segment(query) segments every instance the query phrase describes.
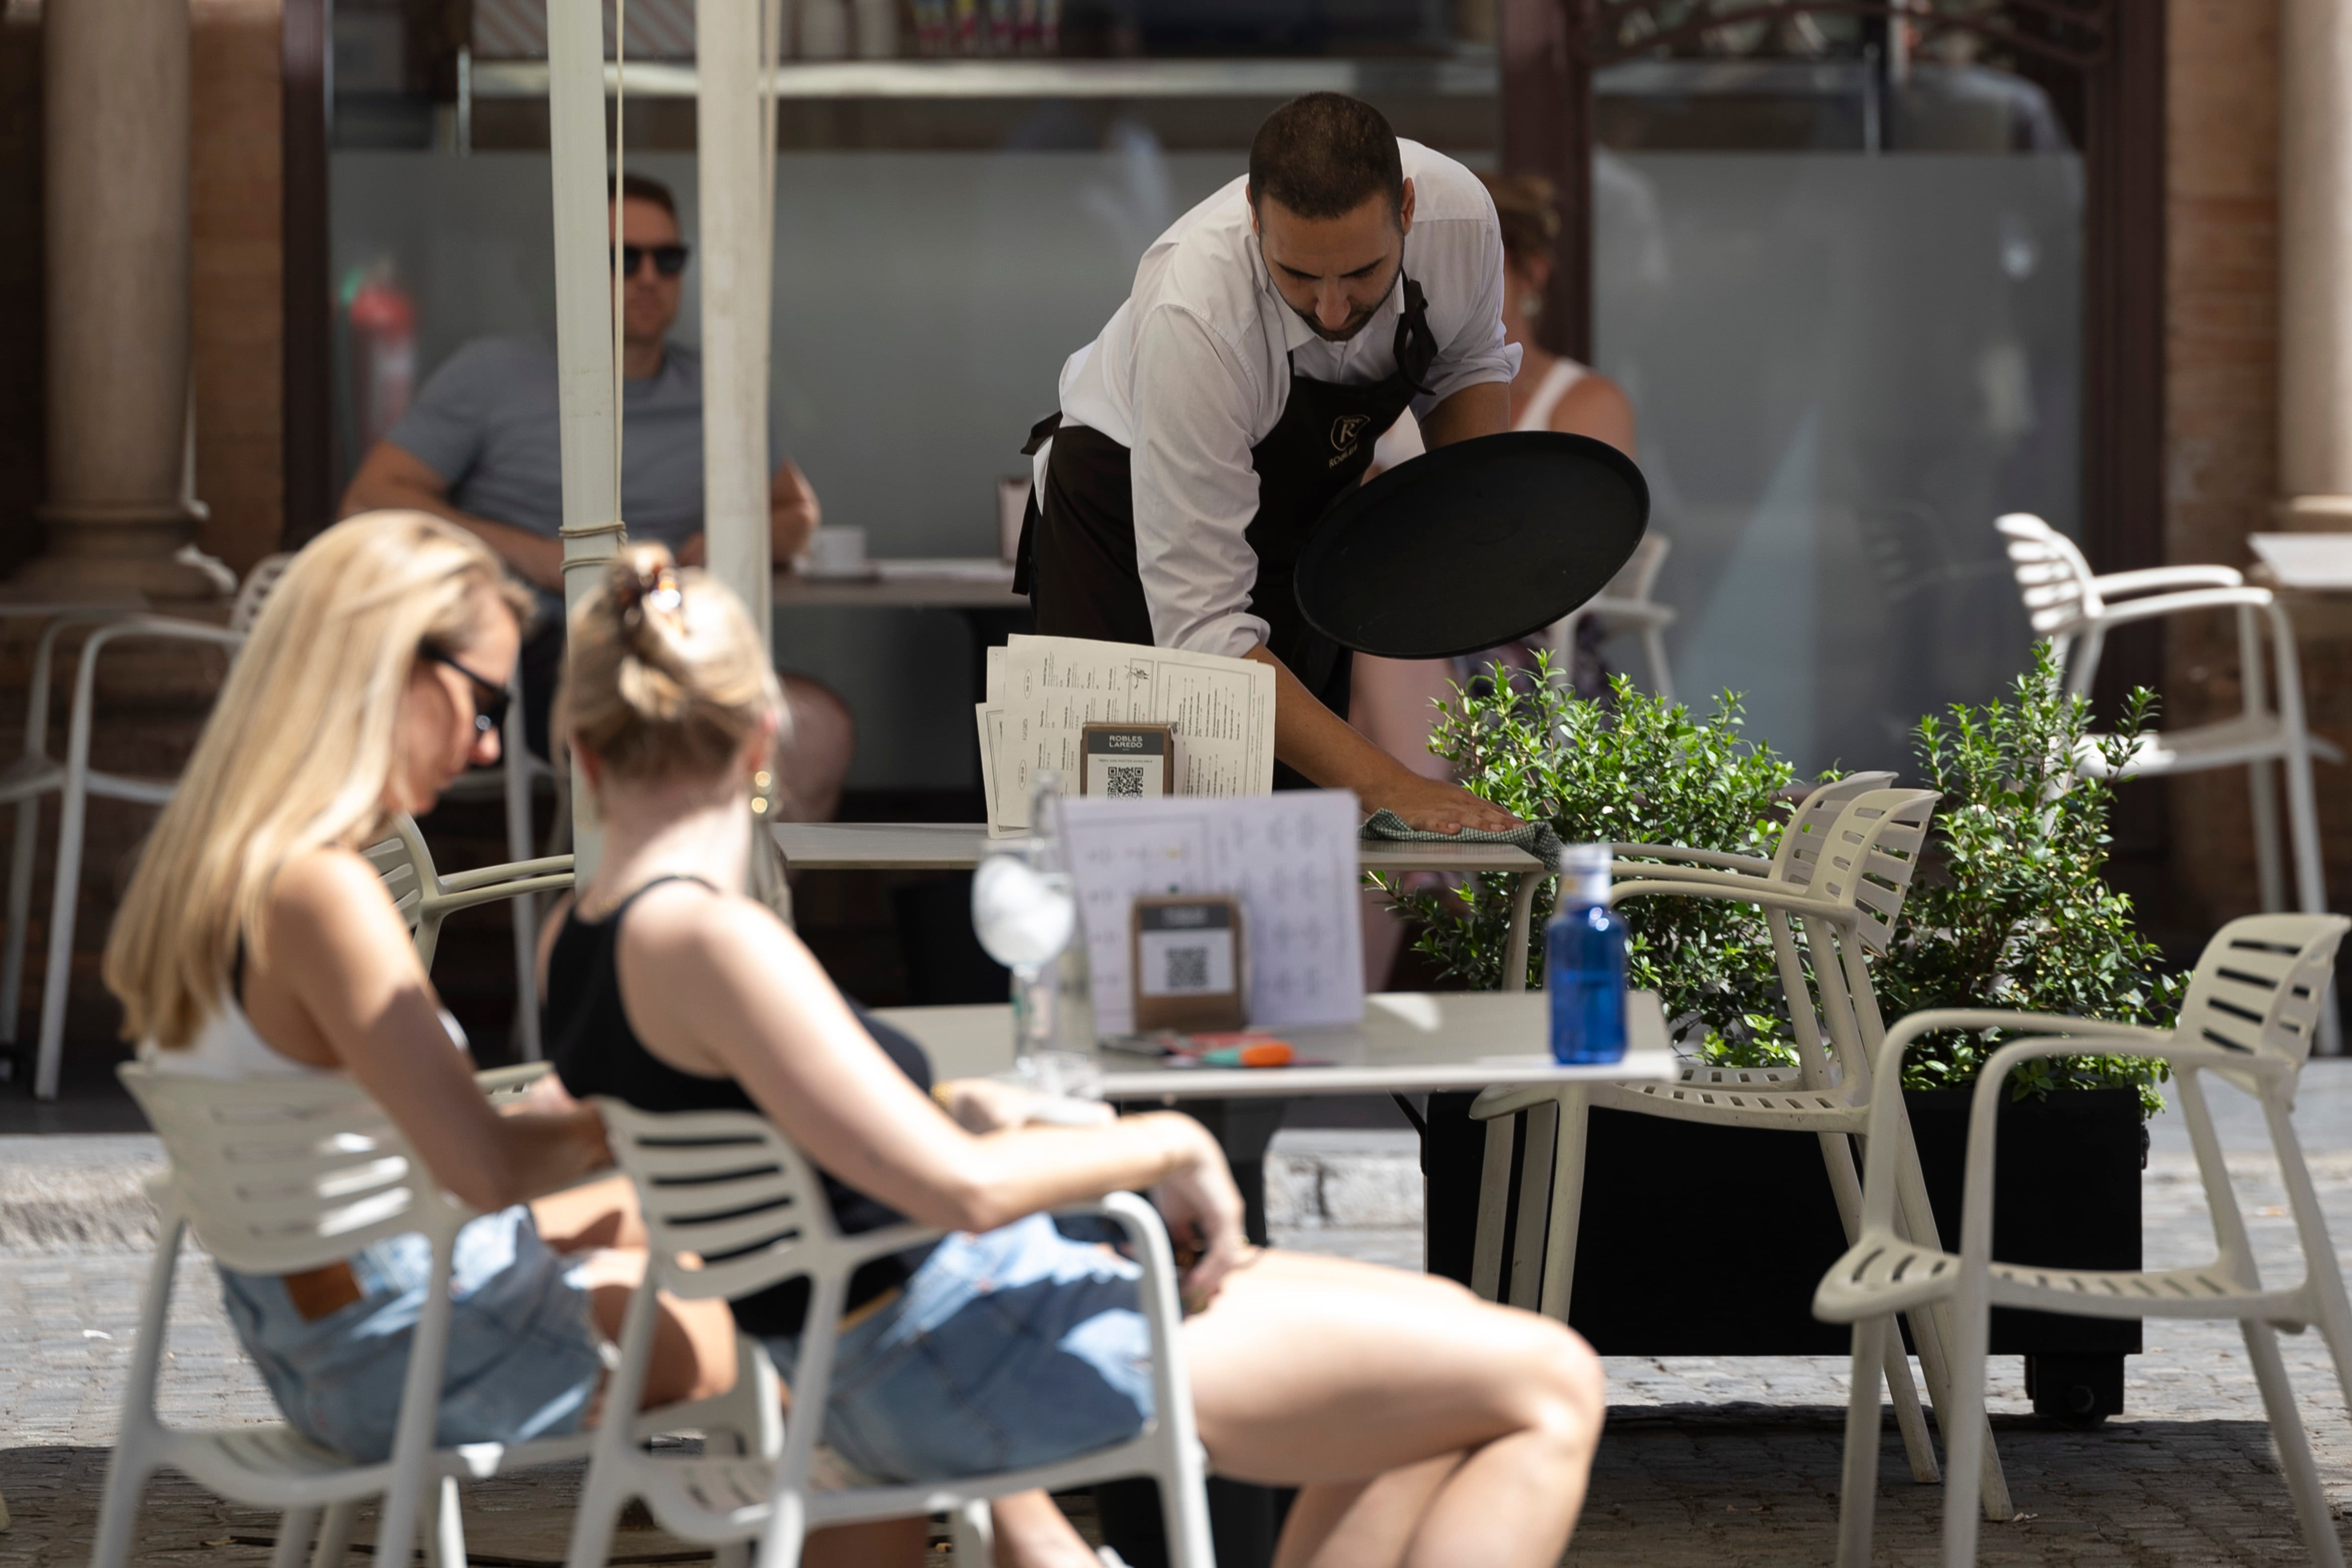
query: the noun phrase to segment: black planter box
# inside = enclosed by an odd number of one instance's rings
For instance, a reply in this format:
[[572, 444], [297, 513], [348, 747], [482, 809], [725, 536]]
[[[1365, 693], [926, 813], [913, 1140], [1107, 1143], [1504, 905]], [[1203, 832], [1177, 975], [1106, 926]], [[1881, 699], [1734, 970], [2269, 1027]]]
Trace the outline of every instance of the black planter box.
[[[1836, 1354], [1851, 1349], [1850, 1328], [1814, 1320], [1809, 1306], [1820, 1279], [1847, 1247], [1815, 1137], [1756, 1129], [1725, 1128], [1601, 1109], [1591, 1112], [1570, 1322], [1603, 1354]], [[2002, 1104], [1997, 1139], [1993, 1255], [2004, 1261], [2088, 1269], [2138, 1269], [2141, 1260], [2140, 1176], [2145, 1139], [2135, 1090], [2075, 1091]], [[1486, 1124], [1468, 1120], [1469, 1093], [1432, 1096], [1425, 1153], [1430, 1270], [1468, 1283]], [[1906, 1093], [1932, 1205], [1947, 1248], [1958, 1249], [1969, 1090]], [[2141, 1350], [2140, 1322], [1999, 1310], [1992, 1312], [1990, 1351], [2042, 1358], [2115, 1358]]]

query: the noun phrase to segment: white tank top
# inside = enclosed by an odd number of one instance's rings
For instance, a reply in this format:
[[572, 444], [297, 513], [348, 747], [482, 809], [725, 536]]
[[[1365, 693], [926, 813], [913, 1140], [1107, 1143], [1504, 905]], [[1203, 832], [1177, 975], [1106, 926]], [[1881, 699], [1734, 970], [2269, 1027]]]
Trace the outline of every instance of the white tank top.
[[1514, 425], [1517, 431], [1538, 431], [1550, 429], [1552, 416], [1562, 396], [1591, 373], [1589, 367], [1564, 355], [1556, 360]]
[[[156, 1071], [231, 1081], [278, 1077], [308, 1077], [341, 1072], [341, 1069], [314, 1066], [281, 1054], [260, 1037], [230, 989], [224, 986], [217, 1008], [186, 1048], [166, 1050], [152, 1040], [140, 1042], [139, 1058]], [[443, 1009], [440, 1019], [454, 1046], [463, 1050], [467, 1040], [455, 1017]]]
[[[1592, 372], [1588, 366], [1562, 355], [1556, 360], [1512, 428], [1519, 432], [1549, 430], [1552, 416], [1563, 395]], [[1427, 450], [1415, 417], [1408, 408], [1376, 443], [1372, 464], [1382, 472], [1423, 455]]]

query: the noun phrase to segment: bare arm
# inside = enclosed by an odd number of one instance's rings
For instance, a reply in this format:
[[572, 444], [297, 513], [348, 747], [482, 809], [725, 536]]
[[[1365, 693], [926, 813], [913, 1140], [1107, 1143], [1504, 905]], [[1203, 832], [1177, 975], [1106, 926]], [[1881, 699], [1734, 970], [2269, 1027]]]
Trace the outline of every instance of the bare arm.
[[1595, 373], [1582, 378], [1561, 397], [1553, 411], [1550, 428], [1562, 433], [1586, 435], [1608, 443], [1630, 457], [1635, 456], [1635, 417], [1629, 399], [1617, 383]]
[[482, 538], [522, 579], [550, 591], [562, 591], [562, 542], [520, 528], [465, 513], [448, 503], [448, 481], [419, 458], [390, 441], [381, 441], [371, 450], [353, 476], [342, 498], [339, 515], [346, 517], [362, 511], [393, 508], [419, 510], [447, 519]]
[[731, 1076], [800, 1148], [829, 1174], [927, 1225], [963, 1230], [988, 1230], [1029, 1214], [1115, 1190], [1156, 1187], [1172, 1231], [1196, 1230], [1204, 1249], [1191, 1287], [1208, 1293], [1242, 1250], [1240, 1202], [1220, 1149], [1195, 1121], [1172, 1113], [1145, 1113], [1101, 1128], [1021, 1128], [974, 1135], [962, 1129], [890, 1063], [844, 1003], [807, 949], [769, 913], [742, 898], [719, 898], [683, 884], [658, 889], [635, 904], [620, 946], [623, 995], [660, 999], [657, 1007], [630, 1008], [629, 1022], [656, 1056], [681, 1070]]
[[312, 851], [280, 873], [268, 906], [265, 965], [257, 962], [247, 977], [247, 1004], [256, 1024], [274, 1046], [306, 1060], [334, 1060], [352, 1073], [402, 1129], [441, 1185], [475, 1207], [488, 1212], [564, 1186], [611, 1163], [600, 1121], [591, 1109], [499, 1114], [474, 1082], [469, 1057], [453, 1046], [440, 1020], [438, 1003], [399, 915], [373, 869], [349, 850]]
[[1276, 673], [1276, 758], [1322, 788], [1353, 789], [1368, 810], [1391, 809], [1412, 827], [1450, 834], [1465, 829], [1503, 831], [1520, 825], [1514, 816], [1445, 781], [1420, 777], [1376, 746], [1325, 706], [1263, 644], [1244, 656], [1273, 667]]
[[772, 482], [771, 507], [771, 528], [772, 563], [780, 567], [801, 555], [822, 519], [822, 508], [814, 488], [794, 463], [788, 459], [776, 470]]
[[1432, 450], [1455, 442], [1504, 432], [1509, 428], [1509, 383], [1497, 382], [1478, 383], [1459, 390], [1434, 406], [1421, 423], [1425, 446]]

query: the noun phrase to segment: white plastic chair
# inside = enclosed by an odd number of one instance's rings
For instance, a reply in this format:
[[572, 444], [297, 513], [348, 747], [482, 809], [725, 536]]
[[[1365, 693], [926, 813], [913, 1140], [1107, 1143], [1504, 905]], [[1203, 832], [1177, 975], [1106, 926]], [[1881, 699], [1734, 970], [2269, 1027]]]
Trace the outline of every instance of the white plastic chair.
[[[339, 1074], [226, 1082], [127, 1064], [118, 1071], [163, 1142], [170, 1163], [148, 1186], [159, 1212], [158, 1244], [142, 1296], [138, 1338], [100, 1510], [92, 1568], [121, 1568], [130, 1558], [143, 1485], [157, 1469], [174, 1469], [215, 1493], [247, 1506], [282, 1509], [273, 1568], [295, 1568], [324, 1521], [312, 1563], [341, 1568], [361, 1502], [383, 1496], [378, 1561], [391, 1543], [414, 1541], [421, 1521], [435, 1568], [460, 1568], [466, 1563], [457, 1480], [583, 1457], [592, 1439], [581, 1435], [511, 1446], [486, 1443], [436, 1450], [433, 1445], [450, 1312], [448, 1282], [455, 1236], [472, 1213], [436, 1186], [399, 1130], [354, 1082]], [[383, 1238], [421, 1231], [433, 1246], [434, 1275], [415, 1333], [391, 1458], [358, 1465], [316, 1445], [284, 1423], [203, 1429], [165, 1427], [155, 1403], [180, 1241], [190, 1229], [221, 1267], [277, 1275], [323, 1267]], [[671, 1407], [630, 1427], [637, 1437], [696, 1426], [755, 1445], [773, 1424], [777, 1388], [756, 1343], [741, 1342], [750, 1372], [720, 1400]]]
[[[41, 797], [55, 790], [61, 796], [60, 828], [35, 1070], [36, 1097], [54, 1100], [59, 1073], [79, 890], [87, 799], [91, 796], [159, 806], [170, 800], [177, 781], [96, 771], [89, 765], [95, 682], [100, 653], [118, 641], [177, 641], [223, 648], [234, 658], [294, 556], [277, 553], [257, 563], [236, 592], [227, 626], [144, 613], [69, 612], [45, 630], [37, 648], [22, 758], [0, 775], [0, 804], [17, 806], [9, 878], [7, 945], [0, 964], [0, 1045], [16, 1042]], [[511, 707], [501, 750], [509, 846], [520, 842], [526, 859], [530, 841], [530, 793], [534, 759], [522, 746], [519, 706]], [[53, 759], [46, 753], [50, 681], [57, 640], [65, 631], [97, 624], [79, 650], [64, 760]], [[535, 1053], [537, 1029], [535, 971], [527, 904], [520, 913], [516, 939], [517, 980], [523, 1040]]]
[[[1874, 1103], [1900, 1104], [1899, 1078], [1876, 1079], [1894, 1092], [1874, 1095], [1871, 1057], [1884, 1033], [1866, 959], [1889, 943], [1938, 800], [1934, 791], [1852, 788], [1860, 779], [1816, 789], [1784, 831], [1769, 874], [1614, 862], [1618, 882], [1612, 897], [1698, 897], [1756, 904], [1764, 915], [1790, 1010], [1799, 1064], [1795, 1070], [1687, 1066], [1667, 1083], [1490, 1089], [1473, 1103], [1472, 1116], [1490, 1121], [1480, 1223], [1474, 1249], [1473, 1291], [1566, 1321], [1570, 1306], [1583, 1183], [1588, 1111], [1594, 1106], [1678, 1120], [1813, 1134], [1818, 1140], [1833, 1196], [1850, 1240], [1861, 1232], [1862, 1194], [1850, 1139], [1863, 1132]], [[1906, 1358], [1898, 1343], [1882, 1349], [1915, 1479], [1936, 1479], [1937, 1463]], [[1531, 1118], [1523, 1157], [1518, 1230], [1505, 1239], [1499, 1199], [1510, 1176], [1511, 1114], [1557, 1107], [1557, 1117]], [[1942, 1333], [1929, 1313], [1910, 1315], [1928, 1391], [1938, 1411], [1949, 1411]], [[1933, 1237], [1934, 1217], [1906, 1122], [1902, 1122], [1905, 1222]], [[1986, 1514], [2005, 1519], [2011, 1511], [1997, 1459], [1982, 1471]], [[1801, 929], [1811, 961], [1810, 978], [1795, 941]], [[1633, 846], [1647, 853], [1693, 854], [1653, 846]], [[1974, 1427], [1991, 1441], [1979, 1415]]]
[[819, 1458], [820, 1413], [827, 1406], [836, 1330], [851, 1274], [859, 1264], [933, 1239], [940, 1232], [907, 1224], [846, 1238], [836, 1232], [815, 1171], [765, 1118], [740, 1111], [653, 1114], [598, 1097], [617, 1163], [635, 1182], [653, 1261], [624, 1322], [621, 1360], [607, 1397], [626, 1403], [641, 1385], [650, 1353], [656, 1290], [687, 1299], [735, 1298], [794, 1276], [811, 1280], [810, 1301], [780, 1458], [677, 1458], [649, 1454], [614, 1433], [599, 1435], [573, 1529], [568, 1568], [603, 1568], [618, 1513], [630, 1496], [642, 1497], [663, 1529], [690, 1542], [760, 1541], [760, 1568], [796, 1568], [806, 1534], [830, 1524], [949, 1512], [962, 1543], [986, 1540], [986, 1500], [1041, 1488], [1051, 1490], [1146, 1473], [1159, 1481], [1175, 1568], [1213, 1568], [1201, 1450], [1181, 1359], [1175, 1268], [1165, 1231], [1151, 1207], [1132, 1194], [1108, 1194], [1097, 1207], [1125, 1228], [1143, 1268], [1138, 1294], [1152, 1336], [1155, 1416], [1135, 1438], [1095, 1453], [1007, 1474], [901, 1485], [822, 1485], [812, 1476]]
[[514, 925], [518, 993], [517, 1019], [520, 1053], [527, 1062], [540, 1060], [541, 1051], [533, 910], [538, 894], [568, 889], [573, 883], [573, 859], [570, 854], [527, 860], [441, 876], [436, 873], [429, 849], [413, 819], [402, 813], [394, 820], [394, 835], [364, 850], [414, 934], [422, 961], [430, 970], [443, 922], [456, 911], [503, 899], [516, 900]]
[[[2249, 774], [2260, 897], [2266, 913], [2287, 908], [2271, 764], [2284, 764], [2298, 904], [2305, 914], [2324, 914], [2327, 908], [2310, 762], [2313, 755], [2341, 764], [2343, 752], [2308, 732], [2294, 631], [2289, 616], [2268, 589], [2246, 586], [2239, 571], [2221, 566], [2179, 566], [2094, 576], [2076, 544], [2032, 514], [2013, 513], [1997, 518], [2034, 632], [2049, 640], [2065, 669], [2069, 692], [2086, 693], [2094, 680], [2106, 633], [2115, 627], [2168, 615], [2223, 609], [2236, 611], [2242, 697], [2242, 714], [2216, 723], [2143, 734], [2124, 772], [2139, 779], [2244, 765]], [[2077, 756], [2078, 768], [2088, 777], [2114, 777], [2092, 741]], [[2267, 619], [2276, 677], [2276, 702], [2270, 698], [2259, 627]]]
[[[1815, 1315], [1854, 1324], [1853, 1391], [1847, 1429], [1839, 1564], [1863, 1568], [1870, 1555], [1880, 1416], [1876, 1375], [1892, 1313], [1947, 1303], [1952, 1312], [1950, 1415], [1964, 1427], [1981, 1422], [1990, 1308], [1995, 1305], [2095, 1317], [2238, 1318], [2313, 1560], [2335, 1568], [2344, 1558], [2275, 1338], [2315, 1322], [2326, 1340], [2347, 1405], [2352, 1405], [2352, 1309], [2290, 1114], [2300, 1070], [2311, 1048], [2340, 939], [2352, 922], [2337, 915], [2270, 915], [2233, 920], [2207, 946], [2174, 1029], [2159, 1030], [2089, 1019], [1994, 1010], [1930, 1010], [1902, 1019], [1878, 1049], [1877, 1071], [1886, 1082], [1899, 1074], [1904, 1050], [1921, 1036], [1944, 1030], [2000, 1030], [2043, 1037], [2002, 1045], [1983, 1066], [1971, 1103], [1958, 1253], [1908, 1239], [1895, 1223], [1902, 1177], [1895, 1159], [1901, 1125], [1892, 1096], [1872, 1109], [1862, 1233], [1817, 1288]], [[2208, 1266], [2160, 1270], [2068, 1270], [1998, 1262], [1990, 1255], [1997, 1110], [2012, 1070], [2027, 1060], [2086, 1051], [2161, 1060], [2171, 1064], [2213, 1226], [2217, 1258]], [[2260, 1099], [2304, 1255], [2304, 1279], [2287, 1287], [2263, 1285], [2203, 1092], [2207, 1070]], [[1976, 1458], [1964, 1449], [1951, 1455], [1944, 1529], [1946, 1568], [1965, 1568], [1975, 1561], [1976, 1511], [1950, 1504], [1974, 1485]]]
[[1547, 635], [1557, 670], [1567, 671], [1572, 664], [1580, 625], [1587, 617], [1598, 620], [1605, 635], [1627, 629], [1637, 632], [1649, 670], [1652, 691], [1661, 699], [1671, 703], [1675, 695], [1663, 632], [1677, 618], [1675, 609], [1654, 599], [1654, 583], [1671, 549], [1670, 539], [1654, 531], [1646, 534], [1624, 565], [1597, 596], [1553, 624]]

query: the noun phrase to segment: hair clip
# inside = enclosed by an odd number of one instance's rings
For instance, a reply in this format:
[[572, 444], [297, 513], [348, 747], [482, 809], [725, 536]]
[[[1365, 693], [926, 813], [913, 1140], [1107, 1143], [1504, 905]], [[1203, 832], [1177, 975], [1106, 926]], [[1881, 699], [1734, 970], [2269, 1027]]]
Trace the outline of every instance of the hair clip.
[[668, 613], [676, 613], [682, 608], [683, 597], [676, 570], [665, 565], [656, 571], [651, 588], [642, 597], [655, 610]]

